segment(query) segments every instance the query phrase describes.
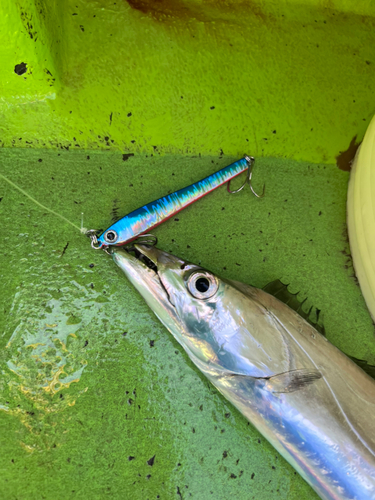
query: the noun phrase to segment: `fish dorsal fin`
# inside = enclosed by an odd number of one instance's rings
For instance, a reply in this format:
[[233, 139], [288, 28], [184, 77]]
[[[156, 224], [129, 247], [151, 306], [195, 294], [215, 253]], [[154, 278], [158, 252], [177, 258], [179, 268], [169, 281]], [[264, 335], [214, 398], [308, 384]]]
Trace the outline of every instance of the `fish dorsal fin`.
[[325, 330], [320, 313], [322, 312], [311, 305], [306, 312], [307, 298], [301, 301], [297, 298], [299, 292], [293, 294], [288, 289], [288, 285], [283, 284], [280, 280], [276, 280], [267, 284], [263, 289], [265, 291], [287, 305], [296, 312], [320, 333], [325, 336]]
[[[324, 326], [322, 322], [322, 318], [320, 314], [320, 310], [311, 306], [306, 312], [306, 306], [303, 311], [303, 306], [306, 305], [307, 298], [300, 302], [297, 297], [299, 293], [292, 294], [288, 289], [288, 285], [283, 284], [280, 280], [275, 280], [266, 285], [263, 290], [287, 305], [302, 317], [322, 335], [326, 336]], [[375, 366], [371, 365], [366, 360], [361, 360], [347, 354], [346, 355], [371, 377], [375, 380]]]
[[366, 373], [371, 377], [374, 379], [375, 379], [375, 366], [371, 365], [366, 361], [364, 360], [360, 360], [356, 358], [349, 355], [346, 355], [355, 363]]

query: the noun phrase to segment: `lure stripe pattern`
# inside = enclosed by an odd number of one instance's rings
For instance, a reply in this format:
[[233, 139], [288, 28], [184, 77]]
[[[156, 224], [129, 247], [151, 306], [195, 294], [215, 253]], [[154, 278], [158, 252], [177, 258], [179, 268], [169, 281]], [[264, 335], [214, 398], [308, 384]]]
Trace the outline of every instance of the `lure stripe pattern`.
[[[152, 228], [160, 224], [213, 190], [226, 183], [243, 172], [248, 168], [248, 161], [244, 158], [195, 183], [149, 203], [142, 207], [137, 209], [124, 217], [110, 227], [98, 238], [98, 242], [101, 248], [113, 245], [119, 246], [127, 244], [139, 236], [147, 232]], [[118, 237], [114, 243], [109, 243], [104, 239], [104, 235], [110, 230], [115, 231]]]

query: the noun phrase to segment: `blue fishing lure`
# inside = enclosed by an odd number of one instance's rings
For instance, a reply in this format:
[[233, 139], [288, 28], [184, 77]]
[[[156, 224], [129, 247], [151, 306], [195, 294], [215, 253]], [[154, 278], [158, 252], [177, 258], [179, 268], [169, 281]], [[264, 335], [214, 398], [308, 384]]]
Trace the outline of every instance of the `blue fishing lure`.
[[104, 249], [110, 246], [121, 246], [129, 243], [176, 214], [191, 204], [220, 186], [226, 183], [246, 170], [248, 170], [247, 180], [251, 186], [251, 167], [254, 161], [254, 158], [247, 156], [227, 166], [213, 174], [195, 183], [149, 203], [133, 211], [112, 225], [107, 229], [98, 237], [90, 231], [89, 235], [92, 239], [92, 246], [97, 249], [100, 248]]

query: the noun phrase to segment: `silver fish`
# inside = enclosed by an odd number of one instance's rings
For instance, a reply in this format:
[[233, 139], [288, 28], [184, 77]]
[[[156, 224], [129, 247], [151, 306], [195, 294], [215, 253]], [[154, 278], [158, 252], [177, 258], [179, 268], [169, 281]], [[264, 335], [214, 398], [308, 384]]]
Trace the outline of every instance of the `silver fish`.
[[290, 308], [262, 290], [240, 283], [219, 278], [208, 271], [153, 247], [135, 245], [135, 256], [125, 250], [113, 250], [113, 258], [159, 319], [183, 347], [191, 359], [213, 384], [258, 430], [299, 473], [323, 500], [364, 500], [375, 499], [375, 381]]

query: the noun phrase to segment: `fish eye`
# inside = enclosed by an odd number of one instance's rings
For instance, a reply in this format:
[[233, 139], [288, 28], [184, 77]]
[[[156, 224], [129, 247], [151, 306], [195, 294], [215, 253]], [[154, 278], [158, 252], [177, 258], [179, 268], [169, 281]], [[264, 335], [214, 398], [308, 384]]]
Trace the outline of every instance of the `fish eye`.
[[108, 243], [115, 243], [118, 238], [118, 234], [113, 230], [109, 230], [104, 233], [104, 240]]
[[198, 291], [202, 293], [207, 292], [208, 288], [209, 290], [210, 283], [206, 277], [199, 277], [195, 282], [195, 287]]
[[189, 291], [192, 296], [198, 299], [207, 299], [211, 297], [216, 294], [218, 287], [218, 282], [215, 276], [205, 271], [198, 271], [200, 272], [195, 272], [190, 275], [187, 280], [187, 287]]

